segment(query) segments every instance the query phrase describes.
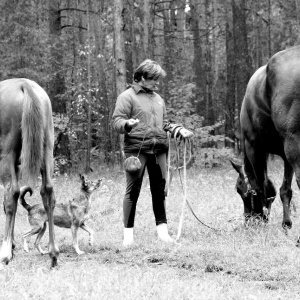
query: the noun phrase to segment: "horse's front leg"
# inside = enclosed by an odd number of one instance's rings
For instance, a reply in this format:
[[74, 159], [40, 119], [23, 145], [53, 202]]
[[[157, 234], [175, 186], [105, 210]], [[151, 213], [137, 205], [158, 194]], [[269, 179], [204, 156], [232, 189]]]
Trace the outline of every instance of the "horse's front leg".
[[251, 212], [253, 216], [257, 217], [261, 217], [264, 221], [268, 221], [268, 214], [267, 210], [266, 205], [265, 184], [267, 176], [267, 158], [265, 150], [257, 145], [251, 145], [247, 140], [245, 143], [245, 157], [244, 159], [245, 171], [249, 178], [249, 187], [251, 192], [256, 192], [251, 197]]
[[284, 176], [282, 184], [280, 188], [280, 195], [283, 207], [283, 220], [282, 224], [283, 228], [290, 228], [292, 227], [292, 223], [290, 215], [290, 204], [292, 196], [292, 191], [291, 186], [294, 172], [292, 167], [288, 162], [287, 160], [284, 160]]
[[4, 186], [4, 208], [6, 217], [4, 234], [2, 246], [0, 252], [0, 261], [5, 264], [9, 263], [13, 257], [14, 232], [15, 218], [17, 209], [17, 205], [20, 191], [17, 179], [17, 175], [14, 170], [11, 171], [12, 175], [10, 180], [1, 178]]
[[53, 213], [56, 201], [55, 198], [52, 180], [51, 177], [51, 169], [53, 161], [50, 154], [48, 160], [46, 155], [44, 168], [42, 170], [42, 179], [41, 194], [43, 201], [44, 206], [47, 213], [49, 226], [49, 242], [48, 249], [49, 255], [51, 259], [51, 267], [56, 267], [59, 253], [59, 249], [55, 243], [54, 222]]

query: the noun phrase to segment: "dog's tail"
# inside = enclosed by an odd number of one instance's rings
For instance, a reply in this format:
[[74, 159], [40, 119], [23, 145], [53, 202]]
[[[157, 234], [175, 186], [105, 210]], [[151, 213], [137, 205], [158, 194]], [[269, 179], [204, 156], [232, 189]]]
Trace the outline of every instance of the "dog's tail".
[[31, 187], [27, 186], [24, 186], [20, 188], [20, 192], [19, 199], [20, 204], [28, 211], [30, 210], [31, 206], [26, 202], [24, 196], [25, 198], [26, 193], [29, 192], [31, 197], [33, 192]]

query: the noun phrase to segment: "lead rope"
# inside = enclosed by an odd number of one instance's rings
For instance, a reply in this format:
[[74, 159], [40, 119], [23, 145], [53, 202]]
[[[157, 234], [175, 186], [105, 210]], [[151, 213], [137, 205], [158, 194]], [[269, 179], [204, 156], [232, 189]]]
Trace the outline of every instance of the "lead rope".
[[[187, 145], [185, 144], [189, 143], [190, 148], [191, 147], [191, 143], [189, 139], [183, 139], [184, 143], [184, 162], [182, 168], [183, 166], [183, 180], [182, 178], [179, 166], [179, 150], [178, 145], [180, 144], [180, 140], [177, 144], [176, 135], [174, 135], [174, 136], [176, 151], [177, 168], [179, 175], [184, 196], [181, 215], [179, 224], [177, 236], [175, 241], [177, 242], [180, 237], [182, 231], [183, 221], [184, 211], [185, 205], [186, 203], [188, 207], [191, 212], [197, 221], [204, 226], [212, 230], [218, 234], [222, 234], [220, 233], [225, 231], [223, 230], [217, 229], [210, 226], [206, 224], [198, 218], [191, 205], [187, 198], [187, 188], [186, 157]], [[168, 156], [168, 164], [170, 164], [170, 159]], [[169, 153], [170, 151], [170, 139], [169, 141]], [[168, 170], [169, 172], [170, 167], [169, 165]]]
[[170, 150], [171, 144], [171, 134], [168, 130], [167, 135], [168, 141], [168, 145], [167, 162], [167, 178], [166, 187], [165, 196], [167, 196], [169, 192], [170, 184], [170, 176], [171, 160]]
[[176, 242], [178, 241], [181, 235], [183, 223], [184, 214], [185, 206], [187, 202], [187, 198], [186, 187], [187, 187], [186, 180], [186, 139], [183, 139], [184, 144], [183, 163], [183, 202], [182, 206], [180, 219], [178, 229], [177, 235], [175, 241]]

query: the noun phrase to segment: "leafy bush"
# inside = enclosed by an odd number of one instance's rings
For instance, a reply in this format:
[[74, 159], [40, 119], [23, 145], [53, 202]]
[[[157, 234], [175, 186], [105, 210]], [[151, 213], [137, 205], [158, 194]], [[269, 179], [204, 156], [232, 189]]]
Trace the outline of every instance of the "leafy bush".
[[229, 158], [235, 158], [234, 152], [233, 149], [227, 148], [220, 148], [222, 149], [214, 148], [201, 148], [195, 157], [195, 166], [202, 168], [208, 168], [219, 167], [227, 164]]

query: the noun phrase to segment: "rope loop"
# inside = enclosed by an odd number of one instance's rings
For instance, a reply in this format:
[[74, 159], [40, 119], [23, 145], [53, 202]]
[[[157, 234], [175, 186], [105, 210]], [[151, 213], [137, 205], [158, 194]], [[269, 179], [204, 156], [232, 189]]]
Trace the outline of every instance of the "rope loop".
[[[221, 229], [216, 229], [206, 224], [198, 218], [191, 205], [187, 198], [187, 178], [186, 167], [189, 162], [192, 158], [191, 146], [192, 148], [191, 142], [189, 138], [180, 138], [175, 139], [176, 159], [176, 167], [171, 168], [177, 170], [178, 170], [179, 177], [181, 182], [181, 186], [183, 193], [183, 200], [180, 219], [176, 238], [175, 242], [177, 242], [181, 236], [184, 216], [185, 205], [187, 205], [189, 209], [198, 222], [204, 226], [214, 231], [219, 234], [221, 233]], [[171, 138], [171, 134], [168, 133], [169, 144], [167, 180], [167, 195], [170, 187], [170, 171], [171, 167], [170, 164]], [[184, 151], [183, 154], [183, 165], [179, 167], [179, 161], [180, 155], [179, 146], [183, 140]], [[188, 162], [186, 162], [187, 156], [187, 146], [189, 146], [190, 157]], [[183, 180], [181, 174], [181, 169], [183, 169]], [[177, 137], [175, 133], [174, 138]]]

